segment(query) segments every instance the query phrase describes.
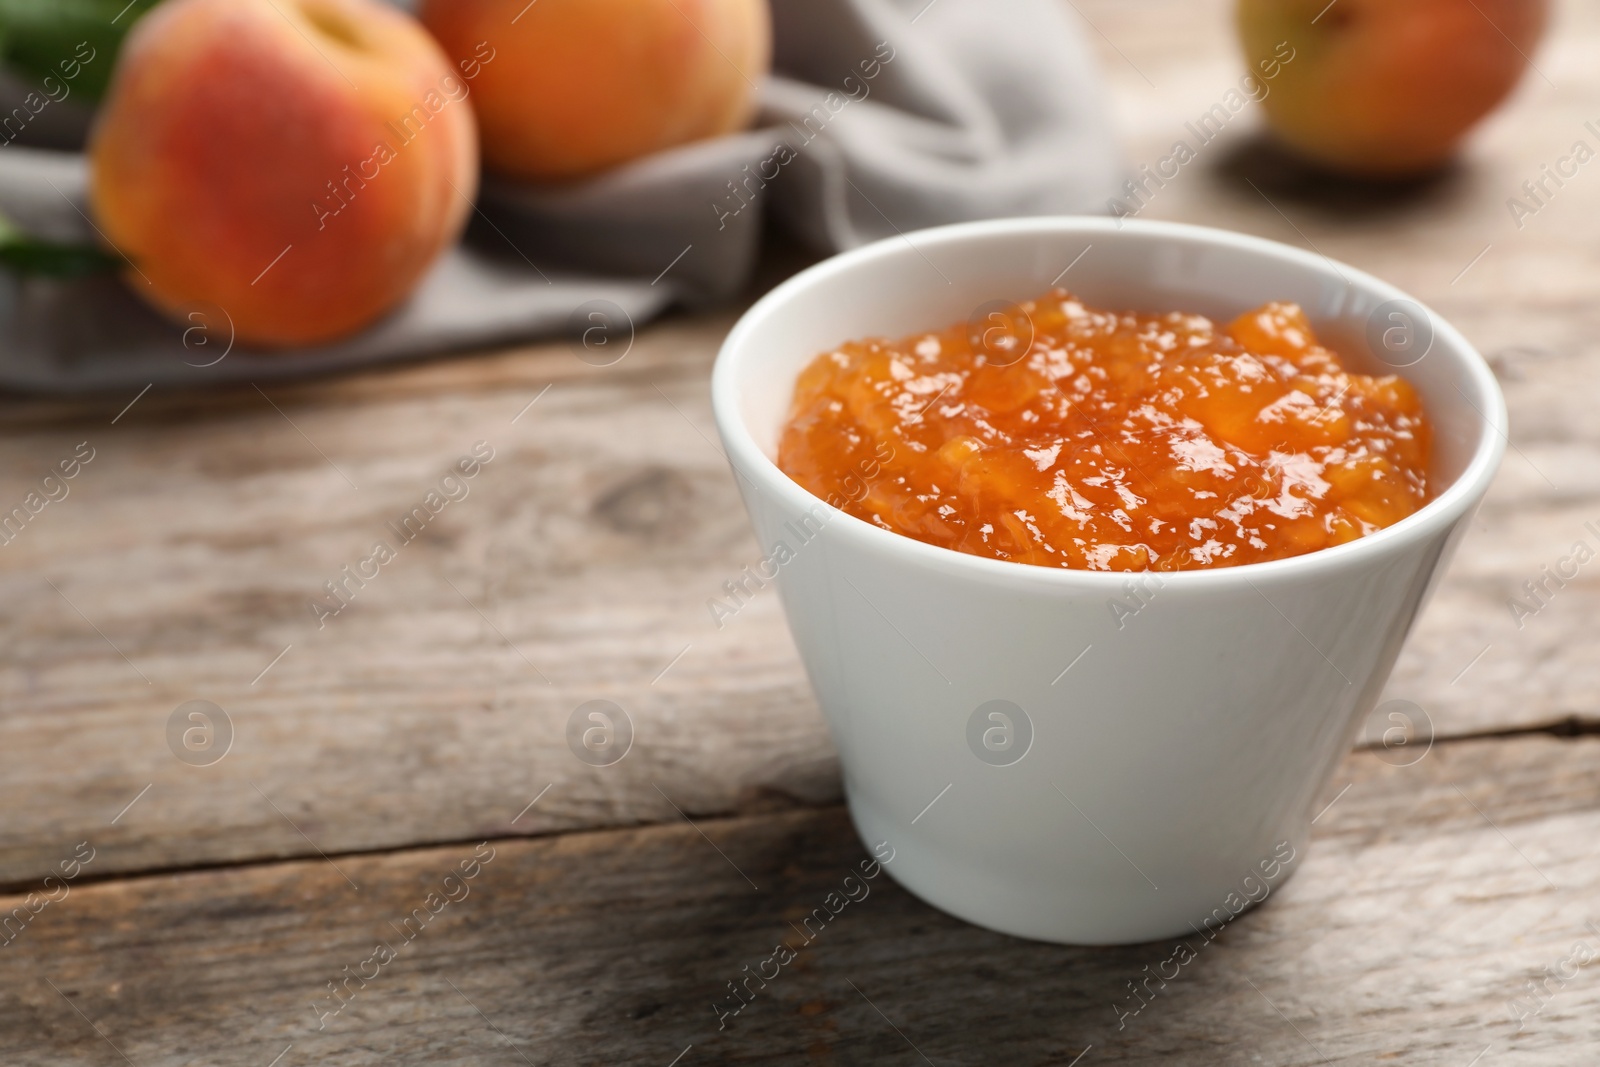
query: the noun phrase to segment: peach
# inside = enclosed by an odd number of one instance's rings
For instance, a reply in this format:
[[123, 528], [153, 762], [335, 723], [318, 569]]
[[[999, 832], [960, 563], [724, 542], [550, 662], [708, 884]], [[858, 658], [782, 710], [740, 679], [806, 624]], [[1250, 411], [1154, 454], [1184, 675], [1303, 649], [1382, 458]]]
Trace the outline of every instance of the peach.
[[142, 19], [128, 37], [90, 141], [91, 207], [108, 242], [131, 262], [129, 286], [176, 319], [200, 304], [225, 311], [240, 342], [271, 346], [315, 344], [351, 334], [406, 298], [441, 251], [458, 238], [477, 188], [477, 133], [463, 78], [420, 24], [377, 0], [168, 0]]
[[[1263, 104], [1271, 128], [1286, 145], [1311, 161], [1337, 171], [1376, 178], [1401, 177], [1431, 170], [1448, 160], [1467, 131], [1507, 95], [1520, 79], [1546, 23], [1546, 0], [1303, 0], [1238, 0], [1237, 25], [1246, 58], [1253, 70], [1281, 63], [1281, 70]], [[1276, 54], [1285, 41], [1293, 58]]]
[[475, 0], [424, 0], [420, 17], [454, 59], [468, 63], [489, 51], [471, 97], [482, 130], [484, 159], [488, 168], [517, 178], [549, 181], [583, 177], [659, 150], [737, 130], [750, 121], [756, 84], [769, 68], [771, 29], [765, 0]]

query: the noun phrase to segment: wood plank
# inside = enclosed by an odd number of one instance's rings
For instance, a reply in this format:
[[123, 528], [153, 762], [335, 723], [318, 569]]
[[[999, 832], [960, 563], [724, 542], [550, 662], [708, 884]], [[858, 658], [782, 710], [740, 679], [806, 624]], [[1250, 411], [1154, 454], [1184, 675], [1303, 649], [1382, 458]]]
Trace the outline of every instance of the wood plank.
[[[353, 397], [312, 387], [270, 399], [249, 391], [221, 398], [222, 411], [135, 409], [118, 424], [40, 430], [22, 446], [36, 468], [88, 438], [96, 451], [63, 500], [47, 507], [5, 550], [6, 717], [0, 792], [12, 818], [0, 833], [0, 883], [47, 870], [56, 841], [105, 824], [151, 785], [106, 838], [105, 863], [120, 870], [334, 851], [498, 834], [547, 785], [559, 785], [515, 826], [526, 832], [664, 819], [676, 803], [692, 812], [758, 810], [787, 798], [826, 803], [839, 795], [830, 747], [771, 592], [719, 628], [704, 605], [757, 554], [702, 396], [712, 348], [726, 317], [664, 327], [639, 341], [639, 365], [591, 371], [558, 345], [510, 358], [518, 367], [450, 388]], [[620, 765], [594, 768], [568, 750], [568, 717], [590, 699], [614, 700], [630, 714], [639, 743]], [[236, 735], [231, 752], [210, 767], [187, 766], [168, 748], [168, 716], [192, 699], [225, 708]], [[393, 529], [481, 439], [495, 454], [415, 540], [403, 544]], [[396, 552], [337, 614], [319, 619], [307, 605], [367, 555], [380, 539]], [[23, 484], [15, 472], [0, 490], [20, 499]]]
[[[0, 508], [19, 502], [44, 472], [86, 440], [97, 458], [0, 555], [0, 708], [0, 886], [39, 878], [55, 861], [58, 842], [96, 837], [104, 870], [135, 871], [498, 835], [547, 784], [552, 791], [511, 829], [531, 833], [657, 821], [677, 814], [728, 814], [838, 799], [832, 748], [770, 591], [718, 631], [704, 604], [758, 555], [711, 427], [705, 380], [733, 309], [650, 325], [618, 366], [586, 367], [560, 343], [282, 388], [142, 396], [68, 402], [9, 399], [0, 408]], [[1399, 199], [1385, 194], [1340, 207], [1304, 176], [1265, 177], [1243, 125], [1154, 200], [1149, 215], [1207, 221], [1318, 247], [1407, 286], [1457, 321], [1498, 362], [1511, 399], [1516, 447], [1448, 581], [1416, 632], [1389, 693], [1422, 706], [1442, 736], [1599, 715], [1600, 663], [1586, 626], [1600, 593], [1587, 569], [1519, 630], [1506, 603], [1600, 519], [1597, 438], [1587, 399], [1600, 389], [1600, 319], [1583, 281], [1600, 250], [1600, 176], [1573, 183], [1521, 232], [1506, 229], [1503, 201], [1529, 171], [1580, 132], [1600, 76], [1582, 49], [1600, 47], [1600, 14], [1567, 2], [1541, 64], [1556, 86], [1532, 77], [1476, 140], [1460, 173]], [[1147, 159], [1237, 78], [1223, 1], [1154, 0], [1135, 9], [1100, 0], [1080, 6], [1143, 74], [1095, 34], [1134, 163]], [[498, 450], [463, 501], [453, 504], [320, 631], [306, 603], [371, 547], [480, 438]], [[622, 763], [600, 769], [578, 762], [566, 745], [567, 718], [588, 699], [612, 699], [631, 713], [638, 745]], [[203, 769], [179, 763], [166, 746], [168, 717], [188, 700], [210, 700], [229, 712], [237, 741], [224, 761]], [[1454, 276], [1486, 242], [1496, 247], [1458, 281]], [[792, 250], [767, 263], [772, 276], [796, 265]], [[1252, 173], [1271, 203], [1241, 181]]]
[[[798, 926], [867, 856], [839, 808], [520, 841], [516, 840], [82, 884], [43, 908], [0, 955], [0, 1061], [22, 1065], [122, 1063], [151, 1067], [389, 1063], [922, 1063], [1270, 1063], [1571, 1064], [1592, 1053], [1600, 992], [1600, 869], [1591, 846], [1600, 830], [1600, 739], [1539, 738], [1441, 743], [1413, 766], [1395, 768], [1369, 752], [1345, 760], [1296, 874], [1213, 939], [1188, 938], [1193, 959], [1173, 966], [1174, 944], [1083, 950], [1021, 941], [966, 925], [924, 906], [879, 874], [806, 942]], [[722, 1030], [712, 1004], [782, 941], [797, 954]], [[406, 932], [400, 924], [466, 860], [476, 877], [448, 887], [457, 899]], [[1507, 1006], [1549, 967], [1559, 976], [1519, 1032]], [[395, 955], [333, 1000], [327, 986], [372, 957], [381, 942]], [[1149, 968], [1166, 971], [1135, 1016], [1128, 986]], [[1567, 964], [1577, 943], [1598, 954], [1587, 967]], [[0, 914], [23, 902], [0, 898]]]

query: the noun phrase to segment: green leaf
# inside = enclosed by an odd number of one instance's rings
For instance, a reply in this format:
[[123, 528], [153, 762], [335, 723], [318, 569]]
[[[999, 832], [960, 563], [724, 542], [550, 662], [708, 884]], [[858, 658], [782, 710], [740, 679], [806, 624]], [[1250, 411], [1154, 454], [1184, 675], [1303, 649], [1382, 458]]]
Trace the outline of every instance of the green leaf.
[[0, 62], [34, 85], [61, 85], [90, 103], [100, 100], [108, 88], [117, 52], [128, 30], [160, 0], [0, 0]]
[[37, 276], [59, 278], [78, 278], [110, 270], [122, 265], [122, 261], [91, 246], [59, 244], [28, 240], [0, 246], [0, 266], [24, 276]]
[[21, 232], [6, 216], [0, 215], [0, 266], [21, 275], [60, 278], [76, 278], [115, 269], [125, 265], [122, 259], [89, 244], [46, 241]]

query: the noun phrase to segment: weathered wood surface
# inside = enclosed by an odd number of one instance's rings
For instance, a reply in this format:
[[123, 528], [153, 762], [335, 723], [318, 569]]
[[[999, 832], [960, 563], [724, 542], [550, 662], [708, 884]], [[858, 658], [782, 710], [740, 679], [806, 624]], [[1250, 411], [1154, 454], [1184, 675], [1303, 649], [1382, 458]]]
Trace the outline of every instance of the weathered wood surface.
[[[704, 603], [758, 554], [711, 429], [705, 379], [733, 310], [647, 326], [621, 364], [590, 369], [560, 343], [298, 386], [183, 395], [112, 396], [89, 403], [10, 399], [0, 405], [0, 508], [19, 501], [49, 467], [87, 440], [96, 458], [0, 555], [0, 812], [0, 886], [42, 877], [65, 843], [93, 837], [102, 874], [651, 822], [689, 814], [731, 814], [838, 798], [831, 747], [770, 591], [717, 631]], [[1456, 174], [1419, 189], [1340, 196], [1277, 165], [1253, 141], [1248, 112], [1143, 213], [1220, 224], [1318, 248], [1392, 279], [1438, 307], [1497, 360], [1511, 397], [1515, 447], [1445, 587], [1414, 636], [1390, 692], [1421, 704], [1443, 736], [1599, 714], [1600, 667], [1589, 622], [1600, 599], [1587, 569], [1519, 631], [1506, 600], [1568, 550], [1600, 508], [1591, 397], [1600, 392], [1600, 316], [1589, 299], [1600, 242], [1600, 172], [1585, 172], [1518, 232], [1503, 201], [1575, 138], [1600, 103], [1600, 13], [1564, 3], [1551, 44], [1515, 100], [1482, 131]], [[1155, 158], [1239, 77], [1223, 4], [1173, 0], [1127, 5], [1078, 3], [1092, 23], [1132, 163]], [[426, 494], [478, 439], [497, 449], [463, 501], [451, 504], [322, 630], [306, 604]], [[564, 725], [578, 704], [600, 697], [624, 706], [636, 726], [635, 751], [615, 767], [590, 768], [568, 752]], [[237, 735], [226, 759], [203, 769], [179, 762], [167, 747], [168, 716], [190, 699], [226, 708]]]
[[[1440, 743], [1414, 766], [1392, 767], [1371, 753], [1353, 753], [1339, 770], [1295, 875], [1210, 941], [1189, 937], [1190, 960], [1168, 942], [1097, 951], [1024, 942], [969, 926], [922, 905], [883, 876], [845, 884], [866, 856], [839, 808], [675, 825], [289, 862], [81, 885], [46, 907], [0, 953], [0, 1061], [20, 1067], [70, 1067], [128, 1062], [143, 1067], [392, 1064], [940, 1064], [1370, 1063], [1566, 1065], [1591, 1062], [1600, 1043], [1600, 870], [1592, 844], [1600, 834], [1600, 739], [1523, 738]], [[798, 954], [721, 1031], [714, 1003], [783, 941]], [[841, 889], [856, 896], [825, 924], [799, 925]], [[1140, 1006], [1127, 989], [1148, 968], [1166, 973]], [[1520, 1033], [1508, 1004], [1527, 997], [1529, 980], [1549, 981], [1539, 1001], [1525, 999]], [[407, 929], [401, 922], [423, 906], [438, 914]], [[474, 879], [446, 882], [465, 860]]]
[[[261, 857], [359, 849], [499, 834], [546, 785], [561, 784], [514, 829], [535, 832], [673, 817], [666, 795], [689, 812], [755, 810], [787, 798], [823, 803], [838, 796], [831, 749], [770, 592], [718, 630], [705, 604], [757, 554], [702, 398], [713, 337], [727, 318], [656, 328], [617, 369], [589, 370], [564, 348], [390, 377], [373, 397], [352, 382], [271, 391], [281, 413], [253, 390], [171, 404], [149, 396], [118, 422], [39, 429], [29, 446], [46, 457], [89, 438], [96, 457], [5, 551], [8, 740], [3, 752], [4, 883], [45, 869], [59, 841], [106, 825], [149, 784], [150, 791], [104, 835], [106, 870]], [[610, 698], [630, 714], [638, 743], [623, 764], [598, 770], [567, 749], [566, 720], [582, 702]], [[168, 747], [167, 720], [177, 705], [200, 698], [222, 706], [236, 731], [231, 752], [207, 768], [182, 764]], [[403, 545], [392, 529], [480, 439], [495, 455], [414, 541]], [[383, 539], [396, 553], [336, 616], [319, 619], [307, 604]]]

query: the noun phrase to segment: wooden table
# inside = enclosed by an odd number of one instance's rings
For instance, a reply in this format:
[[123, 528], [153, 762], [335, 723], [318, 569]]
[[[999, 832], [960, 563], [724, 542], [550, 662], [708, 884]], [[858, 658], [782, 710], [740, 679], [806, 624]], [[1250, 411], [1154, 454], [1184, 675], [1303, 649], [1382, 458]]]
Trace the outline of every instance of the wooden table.
[[[865, 856], [843, 812], [832, 748], [770, 591], [718, 630], [705, 603], [758, 554], [710, 424], [706, 375], [734, 309], [653, 324], [619, 365], [592, 369], [555, 343], [271, 390], [47, 400], [0, 400], [0, 499], [8, 508], [85, 441], [94, 459], [0, 554], [0, 918], [0, 1063], [36, 1065], [678, 1063], [1316, 1063], [1567, 1064], [1595, 1062], [1600, 1045], [1600, 759], [1595, 578], [1585, 568], [1520, 625], [1508, 602], [1600, 521], [1600, 300], [1600, 169], [1585, 170], [1518, 229], [1505, 202], [1600, 119], [1600, 12], [1569, 0], [1515, 100], [1477, 133], [1460, 168], [1411, 189], [1361, 192], [1318, 184], [1264, 149], [1246, 114], [1151, 202], [1143, 215], [1207, 222], [1311, 247], [1395, 281], [1449, 316], [1494, 362], [1511, 402], [1514, 447], [1443, 589], [1418, 627], [1386, 697], [1419, 705], [1434, 736], [1399, 752], [1370, 744], [1351, 753], [1327, 790], [1303, 870], [1166, 981], [1131, 987], [1167, 967], [1173, 945], [1087, 950], [1024, 943], [952, 921], [880, 878], [735, 1017], [712, 1007]], [[1133, 165], [1155, 159], [1239, 77], [1223, 0], [1077, 0]], [[494, 456], [423, 532], [321, 624], [308, 605], [481, 440]], [[570, 713], [591, 698], [625, 707], [637, 738], [626, 760], [599, 768], [575, 760], [565, 741]], [[175, 758], [168, 723], [186, 701], [211, 701], [214, 754], [230, 731], [226, 758]]]

